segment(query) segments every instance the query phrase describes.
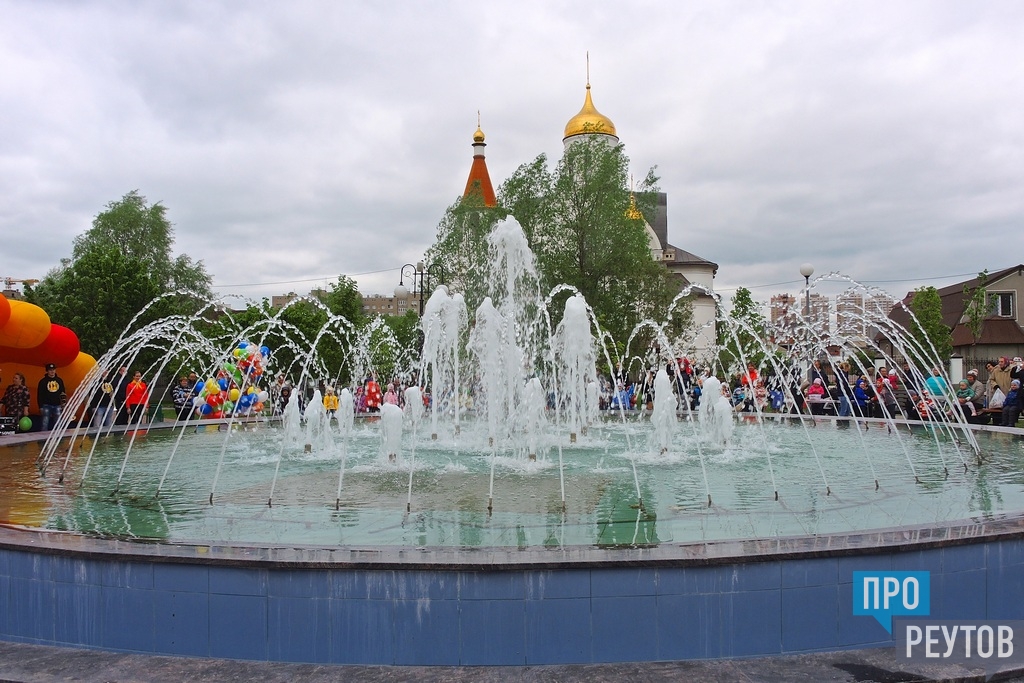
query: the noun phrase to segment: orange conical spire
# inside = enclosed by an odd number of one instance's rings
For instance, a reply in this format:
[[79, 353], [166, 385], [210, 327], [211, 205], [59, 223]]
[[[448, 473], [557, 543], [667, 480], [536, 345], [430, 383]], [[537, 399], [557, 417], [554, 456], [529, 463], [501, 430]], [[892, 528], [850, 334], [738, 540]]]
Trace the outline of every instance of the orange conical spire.
[[471, 194], [479, 194], [483, 201], [485, 207], [492, 208], [496, 206], [496, 196], [489, 175], [485, 159], [484, 149], [486, 145], [484, 141], [485, 137], [480, 125], [480, 115], [478, 110], [478, 126], [473, 136], [473, 145], [474, 151], [473, 160], [463, 197], [467, 198]]

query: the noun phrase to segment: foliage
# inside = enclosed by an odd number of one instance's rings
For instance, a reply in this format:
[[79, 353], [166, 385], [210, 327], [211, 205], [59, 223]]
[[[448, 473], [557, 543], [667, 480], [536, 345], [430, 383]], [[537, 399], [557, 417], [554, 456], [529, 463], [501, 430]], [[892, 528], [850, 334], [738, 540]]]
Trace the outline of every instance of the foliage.
[[381, 316], [378, 324], [370, 327], [368, 337], [370, 341], [371, 361], [378, 374], [379, 378], [386, 381], [394, 377], [399, 366], [409, 364], [401, 362], [407, 359], [408, 354], [418, 354], [421, 344], [419, 325], [419, 318], [414, 310], [410, 310], [400, 316]]
[[497, 222], [507, 216], [502, 209], [485, 207], [481, 196], [475, 192], [466, 197], [458, 200], [448, 208], [437, 229], [437, 238], [426, 254], [426, 259], [432, 268], [437, 267], [444, 276], [444, 281], [452, 292], [463, 292], [468, 310], [476, 310], [486, 295], [487, 287], [488, 242], [487, 237]]
[[[520, 168], [498, 189], [499, 204], [519, 222], [535, 255], [543, 286], [547, 288], [563, 283], [578, 289], [594, 310], [599, 324], [617, 340], [626, 339], [639, 322], [656, 316], [672, 300], [673, 288], [666, 269], [652, 259], [644, 220], [629, 216], [628, 161], [621, 145], [611, 146], [600, 139], [584, 136], [568, 146], [554, 171], [549, 171], [544, 154]], [[638, 188], [637, 207], [643, 215], [653, 216], [657, 193], [657, 179], [652, 168]], [[552, 310], [562, 310], [557, 301]]]
[[[936, 362], [945, 366], [952, 353], [952, 338], [950, 328], [943, 322], [941, 297], [935, 287], [927, 286], [916, 289], [910, 305], [911, 310], [914, 315], [911, 319], [909, 332], [911, 336], [920, 347], [928, 363]], [[937, 357], [932, 357], [933, 349]]]
[[728, 374], [745, 371], [745, 364], [752, 364], [756, 367], [762, 367], [767, 357], [766, 349], [762, 340], [767, 338], [767, 320], [760, 310], [759, 304], [755, 302], [749, 289], [741, 287], [736, 290], [731, 302], [731, 310], [728, 316], [729, 324], [717, 326], [719, 352], [718, 365]]
[[35, 288], [26, 288], [26, 298], [46, 310], [52, 321], [70, 328], [78, 335], [83, 351], [98, 357], [109, 349], [132, 319], [155, 297], [186, 289], [195, 295], [168, 296], [149, 309], [141, 323], [172, 314], [190, 314], [198, 310], [200, 300], [211, 298], [210, 279], [201, 261], [196, 263], [187, 255], [172, 255], [173, 229], [166, 217], [166, 209], [159, 203], [151, 205], [136, 191], [131, 191], [118, 201], [110, 203], [93, 221], [91, 229], [75, 239], [71, 258], [62, 260], [61, 265], [49, 272]]
[[26, 288], [26, 298], [46, 310], [52, 321], [70, 328], [77, 334], [83, 351], [97, 357], [113, 345], [133, 315], [160, 293], [157, 284], [127, 256], [111, 245], [99, 245], [80, 256], [73, 266], [69, 264], [48, 273], [35, 289]]
[[362, 296], [358, 289], [357, 283], [351, 277], [344, 275], [339, 275], [337, 282], [331, 284], [327, 293], [319, 297], [331, 314], [342, 317], [357, 327], [362, 325], [365, 321], [363, 310]]
[[383, 316], [382, 320], [391, 329], [394, 334], [396, 342], [403, 348], [411, 348], [418, 345], [420, 333], [419, 326], [419, 319], [415, 311], [409, 310], [404, 315], [398, 316]]
[[244, 310], [222, 315], [210, 324], [208, 334], [224, 348], [231, 348], [239, 341], [248, 341], [271, 348], [271, 366], [275, 373], [283, 373], [292, 381], [298, 381], [300, 368], [307, 364], [307, 357], [316, 339], [316, 355], [321, 364], [310, 366], [311, 379], [349, 384], [353, 374], [353, 350], [361, 326], [365, 324], [362, 308], [362, 300], [354, 280], [346, 276], [339, 276], [338, 280], [318, 296], [301, 298], [280, 309], [273, 308], [267, 299], [258, 304], [251, 304]]
[[966, 298], [966, 303], [964, 312], [967, 328], [971, 331], [973, 343], [976, 343], [981, 332], [984, 321], [990, 311], [988, 306], [986, 285], [988, 277], [987, 268], [978, 274], [978, 284], [973, 289], [964, 284], [964, 294]]

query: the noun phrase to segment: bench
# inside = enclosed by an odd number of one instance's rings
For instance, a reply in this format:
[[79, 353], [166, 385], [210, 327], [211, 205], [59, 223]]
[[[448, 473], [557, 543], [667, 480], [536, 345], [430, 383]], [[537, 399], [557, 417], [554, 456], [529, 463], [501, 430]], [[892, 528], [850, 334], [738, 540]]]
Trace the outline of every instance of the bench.
[[985, 408], [978, 411], [978, 419], [977, 424], [991, 424], [997, 426], [1001, 423], [1002, 415], [1002, 408]]

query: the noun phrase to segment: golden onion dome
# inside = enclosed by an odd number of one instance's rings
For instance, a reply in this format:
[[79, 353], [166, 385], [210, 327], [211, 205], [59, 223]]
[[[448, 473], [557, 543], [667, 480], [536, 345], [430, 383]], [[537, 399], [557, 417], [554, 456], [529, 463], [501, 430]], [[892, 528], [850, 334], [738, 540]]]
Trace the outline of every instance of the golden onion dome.
[[613, 136], [617, 136], [615, 126], [611, 120], [597, 111], [593, 104], [590, 91], [591, 87], [588, 82], [586, 89], [585, 102], [580, 112], [570, 119], [564, 129], [564, 139], [581, 134], [605, 134]]
[[473, 135], [473, 139], [474, 143], [483, 143], [485, 139], [485, 136], [482, 130], [479, 126]]
[[644, 220], [643, 214], [639, 210], [636, 204], [635, 194], [631, 191], [630, 196], [630, 204], [625, 213], [626, 218], [630, 220]]

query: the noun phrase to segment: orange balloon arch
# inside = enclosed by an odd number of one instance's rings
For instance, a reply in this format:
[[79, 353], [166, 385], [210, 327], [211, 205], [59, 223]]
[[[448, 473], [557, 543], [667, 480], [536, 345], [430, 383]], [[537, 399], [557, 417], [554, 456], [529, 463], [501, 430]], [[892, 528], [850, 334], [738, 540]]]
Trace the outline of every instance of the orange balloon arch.
[[9, 300], [0, 293], [0, 367], [4, 387], [9, 383], [14, 373], [19, 372], [25, 376], [27, 386], [33, 390], [45, 373], [45, 366], [49, 363], [55, 364], [70, 396], [97, 362], [88, 354], [81, 352], [79, 339], [73, 331], [65, 327], [51, 323], [49, 316], [43, 309], [33, 304], [17, 300]]

